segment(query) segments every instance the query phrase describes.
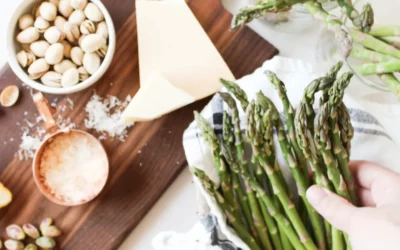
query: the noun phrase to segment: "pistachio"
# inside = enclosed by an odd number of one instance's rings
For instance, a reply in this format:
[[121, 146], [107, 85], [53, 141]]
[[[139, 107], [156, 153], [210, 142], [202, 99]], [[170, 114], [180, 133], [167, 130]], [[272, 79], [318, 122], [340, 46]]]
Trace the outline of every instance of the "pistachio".
[[73, 43], [78, 40], [80, 36], [80, 32], [77, 24], [75, 24], [70, 22], [66, 22], [64, 25], [63, 31], [66, 37], [69, 42]]
[[99, 49], [95, 52], [102, 58], [104, 58], [106, 55], [108, 50], [108, 46], [106, 44], [104, 45]]
[[40, 58], [32, 63], [29, 67], [28, 69], [28, 73], [30, 78], [36, 80], [34, 79], [38, 79], [41, 77], [48, 71], [50, 67], [49, 65], [44, 58]]
[[42, 248], [46, 249], [50, 249], [55, 247], [56, 245], [56, 243], [54, 239], [47, 237], [41, 237], [37, 239], [35, 243], [36, 243], [36, 245]]
[[34, 27], [40, 32], [38, 33], [43, 33], [47, 30], [46, 29], [50, 27], [50, 23], [44, 19], [40, 16], [35, 20], [34, 25]]
[[39, 227], [40, 227], [40, 231], [42, 231], [47, 227], [51, 226], [53, 223], [53, 219], [51, 218], [46, 218], [42, 220]]
[[29, 44], [39, 39], [39, 34], [38, 30], [34, 27], [30, 27], [20, 32], [17, 36], [17, 38], [16, 38], [19, 43], [28, 44]]
[[81, 47], [84, 52], [94, 52], [98, 50], [105, 45], [106, 45], [106, 41], [101, 35], [97, 34], [89, 34], [91, 35], [87, 35], [82, 41]]
[[54, 70], [58, 73], [62, 74], [66, 71], [71, 68], [77, 68], [77, 67], [72, 61], [65, 59], [67, 60], [63, 60], [61, 63], [54, 65]]
[[44, 36], [45, 39], [51, 44], [58, 43], [65, 39], [65, 34], [58, 29], [54, 26], [51, 27], [45, 31]]
[[68, 18], [72, 13], [74, 9], [73, 8], [70, 4], [70, 1], [68, 0], [60, 0], [60, 2], [58, 6], [58, 11], [66, 18]]
[[79, 38], [78, 43], [78, 44], [81, 48], [82, 45], [82, 42], [87, 35], [83, 35]]
[[70, 0], [70, 3], [73, 8], [77, 10], [84, 10], [84, 9], [88, 3], [88, 0]]
[[96, 32], [96, 28], [95, 24], [91, 21], [89, 20], [84, 21], [80, 26], [80, 29], [81, 33], [85, 35], [92, 34]]
[[101, 11], [95, 4], [90, 2], [90, 4], [89, 2], [85, 8], [84, 12], [87, 18], [92, 21], [97, 22], [103, 21], [104, 17], [102, 12]]
[[[51, 71], [50, 71], [46, 73], [41, 77], [41, 81], [44, 85], [52, 87], [61, 87], [61, 83], [62, 75], [59, 73]], [[40, 226], [42, 234], [50, 226], [43, 227], [43, 229], [42, 230], [42, 226]]]
[[48, 42], [44, 40], [40, 40], [35, 42], [34, 41], [31, 45], [30, 43], [30, 49], [33, 54], [38, 57], [44, 57], [46, 51], [49, 47], [50, 46]]
[[18, 52], [16, 56], [17, 60], [22, 67], [24, 68], [30, 66], [36, 59], [35, 55], [32, 52], [24, 50], [20, 50], [22, 51]]
[[30, 224], [25, 224], [23, 225], [22, 226], [23, 231], [24, 229], [25, 234], [32, 238], [32, 239], [36, 239], [40, 237], [40, 235], [39, 231], [34, 225]]
[[24, 244], [21, 242], [17, 240], [9, 239], [4, 242], [4, 244], [5, 248], [9, 250], [23, 250], [24, 248]]
[[61, 43], [63, 44], [64, 48], [64, 57], [69, 58], [71, 58], [71, 51], [72, 47], [70, 43], [66, 41], [62, 41]]
[[57, 16], [54, 22], [54, 26], [58, 28], [61, 32], [64, 28], [64, 24], [67, 22], [65, 18], [61, 16]]
[[[46, 227], [44, 231], [43, 232], [43, 236], [54, 238], [60, 236], [62, 233], [62, 231], [57, 227], [53, 225], [53, 226]], [[79, 76], [77, 72], [76, 68], [72, 68], [68, 70], [67, 70], [63, 76], [62, 77], [61, 84], [65, 87], [63, 83], [64, 78], [70, 78], [70, 80], [75, 80], [75, 73], [76, 72], [77, 77], [77, 82], [79, 82]], [[70, 73], [73, 72], [74, 72], [74, 73]], [[77, 83], [73, 84], [74, 85]], [[67, 76], [68, 75], [70, 76]]]
[[[77, 69], [75, 68], [70, 68], [62, 75], [61, 84], [64, 87], [70, 87], [76, 85], [78, 82], [79, 84], [79, 73]], [[51, 235], [45, 235], [48, 234], [50, 233], [48, 232], [50, 227], [49, 227], [41, 233], [46, 236], [50, 236]], [[56, 236], [51, 236], [53, 237], [55, 237]]]
[[79, 75], [79, 79], [80, 81], [84, 81], [89, 78], [89, 74], [85, 68], [81, 66], [81, 67], [78, 68]]
[[36, 4], [34, 6], [32, 10], [32, 15], [34, 19], [35, 19], [40, 16], [40, 7], [43, 2], [42, 0], [40, 1]]
[[108, 39], [108, 35], [109, 36], [107, 24], [104, 21], [99, 23], [98, 22], [97, 29], [96, 33], [101, 35], [106, 39]]
[[40, 5], [39, 10], [40, 16], [44, 19], [48, 21], [54, 21], [57, 15], [57, 6], [52, 3], [48, 2], [44, 2]]
[[39, 231], [34, 225], [30, 224], [24, 224], [22, 227], [22, 228], [25, 233], [25, 234], [34, 239], [36, 239], [40, 237], [40, 235]]
[[83, 63], [84, 54], [83, 50], [79, 47], [73, 47], [71, 50], [71, 59], [76, 65], [81, 66]]
[[[19, 91], [18, 87], [14, 85], [10, 85], [3, 90], [0, 95], [0, 104], [4, 107], [10, 107], [14, 105], [17, 101], [19, 96]], [[1, 248], [1, 241], [0, 243], [0, 250]]]
[[74, 11], [73, 11], [71, 15], [70, 15], [68, 20], [71, 24], [72, 23], [79, 25], [84, 21], [85, 21], [86, 18], [84, 12], [81, 10], [76, 10]]
[[38, 249], [36, 245], [31, 243], [32, 244], [27, 244], [29, 245], [25, 246], [24, 250], [37, 250]]
[[64, 46], [60, 43], [55, 43], [57, 44], [52, 44], [47, 50], [45, 55], [45, 59], [48, 64], [53, 65], [60, 63], [63, 59], [64, 55]]
[[60, 0], [48, 0], [48, 2], [49, 2], [55, 5], [55, 6], [59, 6]]
[[21, 16], [18, 21], [18, 27], [22, 30], [24, 30], [28, 28], [29, 27], [33, 26], [34, 20], [32, 15], [30, 14], [25, 14]]
[[13, 224], [8, 226], [7, 225], [6, 231], [7, 235], [12, 239], [17, 240], [21, 240], [25, 239], [25, 234], [21, 227], [19, 225]]
[[86, 52], [83, 58], [83, 65], [88, 72], [92, 75], [95, 73], [100, 66], [100, 58], [96, 53], [92, 52], [88, 52], [87, 54]]

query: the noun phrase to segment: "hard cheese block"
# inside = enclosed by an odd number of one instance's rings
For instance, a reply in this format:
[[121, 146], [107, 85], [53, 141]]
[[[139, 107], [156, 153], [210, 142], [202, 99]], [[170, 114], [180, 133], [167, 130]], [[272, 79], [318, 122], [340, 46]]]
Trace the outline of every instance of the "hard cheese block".
[[138, 36], [140, 73], [141, 87], [148, 83], [147, 79], [152, 72], [159, 72], [175, 86], [181, 89], [191, 95], [197, 100], [210, 95], [218, 91], [221, 87], [219, 82], [219, 78], [225, 78], [229, 80], [234, 80], [234, 76], [206, 33], [184, 0], [166, 0], [162, 1], [136, 1]]
[[149, 77], [145, 84], [141, 87], [122, 115], [125, 122], [134, 121], [146, 121], [154, 119], [179, 108], [189, 104], [195, 101], [195, 98], [191, 95], [173, 85], [159, 73], [153, 72]]

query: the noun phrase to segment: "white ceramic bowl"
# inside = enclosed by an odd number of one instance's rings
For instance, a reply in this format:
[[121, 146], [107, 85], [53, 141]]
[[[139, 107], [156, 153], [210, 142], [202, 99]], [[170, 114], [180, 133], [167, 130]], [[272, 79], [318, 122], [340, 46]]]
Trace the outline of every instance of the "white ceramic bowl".
[[104, 15], [106, 24], [107, 24], [109, 34], [108, 43], [108, 51], [99, 69], [86, 80], [68, 88], [60, 88], [45, 86], [38, 80], [31, 80], [25, 70], [19, 64], [15, 55], [22, 49], [20, 44], [16, 41], [16, 37], [18, 30], [18, 21], [19, 17], [26, 13], [31, 13], [34, 5], [41, 0], [24, 0], [16, 9], [9, 22], [7, 37], [8, 61], [11, 68], [21, 81], [33, 88], [42, 92], [53, 94], [68, 94], [77, 92], [87, 88], [95, 83], [105, 74], [111, 63], [114, 55], [116, 43], [116, 35], [114, 26], [110, 14], [100, 0], [89, 0], [97, 5]]

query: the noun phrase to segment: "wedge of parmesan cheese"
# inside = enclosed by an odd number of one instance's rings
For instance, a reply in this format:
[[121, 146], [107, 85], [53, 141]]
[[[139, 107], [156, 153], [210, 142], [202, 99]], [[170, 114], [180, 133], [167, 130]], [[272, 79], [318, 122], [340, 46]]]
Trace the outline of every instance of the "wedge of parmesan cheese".
[[164, 77], [160, 73], [152, 72], [144, 85], [141, 87], [123, 113], [122, 118], [125, 122], [146, 121], [152, 120], [162, 116], [163, 115], [187, 105], [195, 101], [195, 97], [176, 87], [172, 84]]

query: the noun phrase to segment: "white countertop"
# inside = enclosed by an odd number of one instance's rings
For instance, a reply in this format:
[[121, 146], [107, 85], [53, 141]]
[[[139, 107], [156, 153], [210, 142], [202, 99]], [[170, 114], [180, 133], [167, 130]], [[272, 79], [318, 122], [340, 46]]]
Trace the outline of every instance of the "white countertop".
[[[157, 203], [149, 212], [140, 224], [130, 235], [123, 244], [120, 249], [126, 250], [130, 249], [139, 250], [151, 250], [151, 239], [160, 232], [171, 230], [178, 232], [186, 232], [194, 225], [197, 220], [196, 209], [196, 197], [189, 172], [186, 168], [182, 173]], [[299, 33], [286, 33], [278, 32], [267, 27], [257, 20], [250, 25], [252, 28], [262, 34], [262, 36], [279, 49], [281, 55], [302, 59], [312, 63], [315, 62], [315, 50], [320, 32], [320, 27], [317, 22], [309, 28]], [[0, 56], [0, 65], [6, 64], [6, 46], [5, 42], [7, 23], [14, 9], [22, 0], [15, 0], [11, 1], [2, 1], [2, 5], [0, 9], [0, 20], [2, 24], [0, 27], [0, 33], [3, 39], [0, 39]], [[236, 10], [243, 4], [244, 0], [223, 0], [229, 10]], [[366, 92], [374, 92], [374, 89], [364, 88]], [[379, 1], [375, 0], [373, 4], [378, 5]]]

